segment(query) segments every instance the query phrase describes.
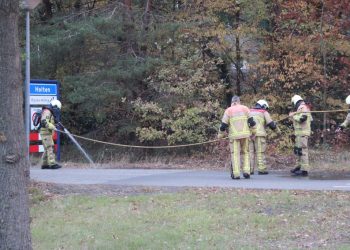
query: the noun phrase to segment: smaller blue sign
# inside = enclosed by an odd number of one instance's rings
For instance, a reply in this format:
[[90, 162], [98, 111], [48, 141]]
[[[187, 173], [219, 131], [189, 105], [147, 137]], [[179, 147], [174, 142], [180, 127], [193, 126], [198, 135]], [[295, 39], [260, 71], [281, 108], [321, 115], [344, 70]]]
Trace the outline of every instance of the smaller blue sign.
[[30, 95], [38, 95], [42, 96], [47, 95], [57, 95], [57, 85], [55, 84], [44, 84], [34, 83], [30, 83]]

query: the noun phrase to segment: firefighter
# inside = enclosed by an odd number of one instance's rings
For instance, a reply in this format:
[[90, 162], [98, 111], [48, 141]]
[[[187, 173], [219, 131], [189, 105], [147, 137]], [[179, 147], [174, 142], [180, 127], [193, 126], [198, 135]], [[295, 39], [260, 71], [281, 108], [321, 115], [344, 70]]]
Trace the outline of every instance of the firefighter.
[[227, 128], [229, 133], [231, 160], [231, 179], [240, 179], [240, 157], [241, 151], [243, 158], [243, 177], [249, 180], [250, 176], [249, 147], [249, 137], [255, 133], [255, 129], [256, 123], [250, 115], [250, 111], [248, 107], [240, 104], [240, 98], [237, 96], [233, 96], [231, 102], [231, 107], [227, 108], [222, 119], [222, 122], [218, 136], [218, 138], [224, 138], [224, 132]]
[[310, 109], [305, 103], [301, 96], [297, 95], [294, 95], [291, 100], [294, 107], [295, 112], [292, 112], [288, 115], [292, 118], [294, 129], [295, 140], [294, 153], [296, 156], [296, 164], [295, 168], [291, 170], [291, 174], [298, 176], [308, 176], [309, 168], [310, 168], [309, 164], [308, 149], [308, 139], [311, 134], [311, 123], [313, 119], [310, 112]]
[[[340, 124], [338, 129], [336, 131], [338, 132], [349, 126], [350, 122], [350, 109], [349, 112], [347, 116], [346, 117], [345, 121], [341, 124]], [[346, 101], [345, 99], [346, 104], [350, 105], [350, 95], [346, 98]]]
[[56, 162], [56, 157], [54, 151], [54, 146], [53, 135], [56, 128], [56, 124], [58, 121], [61, 108], [61, 102], [58, 100], [52, 100], [49, 106], [45, 106], [42, 111], [41, 118], [41, 124], [40, 133], [44, 149], [44, 153], [42, 157], [42, 169], [58, 169], [62, 167]]
[[269, 106], [266, 100], [260, 100], [256, 103], [255, 107], [250, 110], [250, 114], [256, 122], [256, 136], [251, 138], [249, 143], [250, 159], [250, 175], [254, 174], [255, 167], [257, 167], [259, 175], [264, 175], [268, 174], [265, 157], [266, 145], [266, 137], [267, 135], [265, 127], [269, 127], [270, 129], [275, 130], [276, 128], [276, 123], [272, 120], [270, 115], [268, 111]]

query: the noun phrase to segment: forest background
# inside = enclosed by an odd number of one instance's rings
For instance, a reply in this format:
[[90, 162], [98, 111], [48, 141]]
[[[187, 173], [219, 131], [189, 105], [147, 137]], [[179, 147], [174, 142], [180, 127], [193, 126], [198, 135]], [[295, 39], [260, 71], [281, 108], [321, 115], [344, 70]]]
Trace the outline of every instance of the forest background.
[[[291, 97], [295, 94], [301, 95], [311, 104], [313, 110], [327, 110], [347, 108], [344, 100], [350, 93], [350, 2], [346, 0], [186, 0], [45, 0], [31, 15], [31, 72], [34, 79], [56, 79], [60, 81], [63, 107], [62, 123], [74, 133], [106, 141], [138, 145], [171, 145], [201, 142], [215, 138], [225, 109], [229, 106], [232, 95], [240, 95], [243, 103], [251, 108], [258, 99], [266, 99], [270, 106], [270, 112], [275, 121], [286, 117], [291, 108]], [[314, 114], [312, 146], [337, 150], [349, 145], [348, 133], [334, 134], [335, 126], [345, 119], [346, 113]], [[163, 155], [179, 154], [213, 157], [228, 153], [222, 142], [207, 146], [181, 150], [159, 150], [121, 150], [117, 152], [143, 158], [154, 154]], [[281, 133], [270, 133], [269, 156], [292, 151], [292, 131], [289, 121], [279, 123]], [[116, 151], [110, 147], [86, 143], [85, 147], [100, 160], [115, 159]], [[23, 62], [25, 57], [24, 50], [24, 34], [22, 34]], [[208, 156], [207, 151], [215, 153]]]

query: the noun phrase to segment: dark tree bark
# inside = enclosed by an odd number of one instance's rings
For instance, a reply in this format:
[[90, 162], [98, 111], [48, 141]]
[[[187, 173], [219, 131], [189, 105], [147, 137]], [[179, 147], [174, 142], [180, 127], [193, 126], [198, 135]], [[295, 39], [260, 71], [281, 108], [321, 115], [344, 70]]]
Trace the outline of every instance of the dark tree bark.
[[147, 31], [148, 31], [151, 17], [152, 2], [151, 0], [147, 0], [146, 3], [144, 16], [143, 21], [144, 30]]
[[132, 0], [124, 0], [124, 3], [128, 10], [131, 10], [132, 8]]
[[[242, 59], [240, 43], [240, 38], [238, 34], [238, 32], [235, 39], [236, 58], [236, 62], [235, 65], [237, 74], [236, 75], [236, 91], [238, 96], [240, 96], [242, 94], [241, 87], [241, 76], [243, 76], [243, 74], [241, 70], [242, 63]], [[240, 19], [240, 10], [238, 10], [235, 15], [235, 19], [237, 27], [237, 28], [239, 27]]]
[[0, 189], [0, 249], [31, 249], [30, 226], [27, 187], [29, 180], [29, 159], [27, 156], [28, 149], [26, 145], [24, 124], [23, 117], [23, 89], [21, 77], [21, 67], [18, 34], [19, 0], [0, 0], [0, 103]]
[[74, 8], [79, 11], [81, 9], [82, 5], [82, 1], [80, 0], [76, 0], [74, 3]]
[[52, 12], [52, 4], [50, 0], [43, 0], [44, 8], [45, 12], [44, 13], [46, 14], [44, 14], [47, 19], [53, 18], [52, 17], [53, 13]]

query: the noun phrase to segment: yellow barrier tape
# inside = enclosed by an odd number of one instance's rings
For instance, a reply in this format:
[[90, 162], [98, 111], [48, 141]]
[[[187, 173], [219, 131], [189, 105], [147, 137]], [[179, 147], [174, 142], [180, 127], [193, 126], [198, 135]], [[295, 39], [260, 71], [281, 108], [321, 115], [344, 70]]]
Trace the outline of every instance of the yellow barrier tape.
[[[226, 137], [219, 139], [210, 140], [203, 142], [187, 144], [177, 145], [154, 146], [145, 146], [131, 145], [108, 142], [103, 141], [77, 135], [70, 133], [73, 136], [77, 138], [96, 143], [98, 143], [115, 146], [121, 147], [132, 148], [153, 149], [163, 149], [174, 148], [187, 147], [196, 146], [214, 143], [219, 141], [228, 139], [228, 137]], [[345, 109], [341, 110], [335, 110], [315, 111], [308, 111], [309, 114], [310, 113], [325, 113], [346, 112], [350, 111], [348, 109]], [[277, 121], [275, 122], [279, 122], [286, 119], [290, 118], [290, 116], [287, 116], [287, 117]], [[58, 132], [66, 134], [66, 132], [59, 130], [57, 130]], [[307, 113], [307, 112], [301, 112], [303, 113]]]
[[[304, 111], [294, 112], [294, 114], [301, 113], [329, 113], [344, 112], [349, 112], [350, 110], [348, 109], [341, 109], [337, 110], [330, 110], [314, 111]], [[277, 123], [290, 118], [293, 116], [288, 116], [286, 117], [281, 119], [274, 122], [278, 122]]]
[[[73, 136], [77, 138], [93, 142], [98, 143], [115, 146], [133, 148], [153, 149], [160, 149], [173, 148], [186, 147], [195, 146], [213, 143], [222, 140], [228, 139], [228, 137], [223, 138], [219, 139], [211, 140], [203, 142], [189, 144], [175, 145], [155, 146], [145, 146], [131, 145], [121, 144], [109, 142], [102, 141], [85, 137], [77, 135], [70, 133]], [[57, 130], [58, 132], [66, 134], [66, 132], [59, 130]]]

